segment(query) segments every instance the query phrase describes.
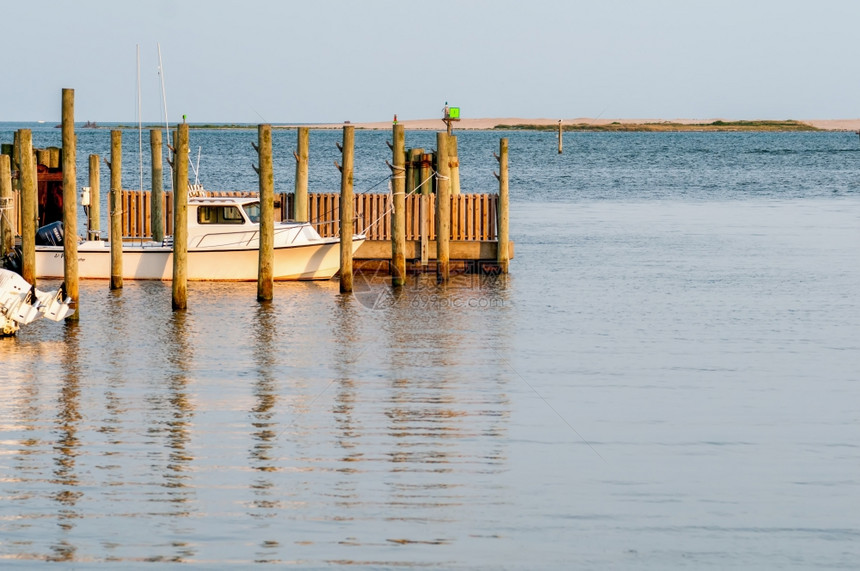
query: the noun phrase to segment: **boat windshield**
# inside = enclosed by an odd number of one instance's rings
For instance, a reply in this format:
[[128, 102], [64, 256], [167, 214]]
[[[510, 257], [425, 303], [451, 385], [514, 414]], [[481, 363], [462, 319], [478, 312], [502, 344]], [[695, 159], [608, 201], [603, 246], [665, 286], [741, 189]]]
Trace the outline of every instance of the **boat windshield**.
[[260, 219], [260, 202], [254, 202], [244, 205], [243, 207], [249, 219], [253, 223], [259, 223]]
[[244, 224], [245, 222], [240, 210], [236, 206], [222, 205], [208, 205], [204, 206], [199, 206], [197, 212], [198, 224]]

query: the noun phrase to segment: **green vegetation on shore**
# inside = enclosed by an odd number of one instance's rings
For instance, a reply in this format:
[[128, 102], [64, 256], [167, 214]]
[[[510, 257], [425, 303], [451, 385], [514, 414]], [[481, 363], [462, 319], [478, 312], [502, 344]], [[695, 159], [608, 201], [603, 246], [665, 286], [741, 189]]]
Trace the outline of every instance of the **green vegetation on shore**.
[[[563, 131], [591, 131], [595, 132], [608, 131], [655, 132], [700, 131], [818, 131], [819, 129], [809, 124], [793, 120], [782, 121], [715, 121], [711, 123], [700, 123], [692, 124], [668, 122], [638, 123], [625, 123], [615, 122], [604, 124], [592, 124], [582, 123], [562, 125]], [[494, 130], [522, 130], [557, 131], [558, 125], [537, 125], [533, 124], [513, 125], [495, 125]]]

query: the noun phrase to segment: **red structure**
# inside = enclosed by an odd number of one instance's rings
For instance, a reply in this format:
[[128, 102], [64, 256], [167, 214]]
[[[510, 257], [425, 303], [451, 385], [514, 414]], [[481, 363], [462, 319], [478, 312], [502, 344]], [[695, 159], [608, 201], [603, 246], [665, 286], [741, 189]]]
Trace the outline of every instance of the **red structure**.
[[42, 164], [37, 164], [37, 171], [38, 201], [38, 226], [40, 227], [50, 223], [62, 220], [63, 214], [63, 176], [62, 169], [48, 167]]

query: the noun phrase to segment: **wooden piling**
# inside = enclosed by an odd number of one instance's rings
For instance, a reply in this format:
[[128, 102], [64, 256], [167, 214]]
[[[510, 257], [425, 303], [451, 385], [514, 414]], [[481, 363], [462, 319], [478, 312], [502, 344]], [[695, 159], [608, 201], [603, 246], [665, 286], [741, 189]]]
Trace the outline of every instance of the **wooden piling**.
[[457, 135], [450, 134], [448, 142], [448, 153], [450, 173], [450, 193], [452, 196], [456, 196], [460, 194], [460, 180], [459, 167], [458, 150]]
[[340, 293], [349, 293], [353, 292], [353, 265], [352, 252], [354, 228], [353, 218], [354, 214], [353, 181], [354, 159], [354, 125], [344, 125], [343, 129], [342, 154], [342, 165], [337, 165], [341, 173], [340, 216]]
[[17, 230], [13, 225], [16, 218], [16, 213], [13, 209], [13, 196], [11, 174], [11, 157], [6, 154], [0, 154], [0, 257], [5, 256], [13, 247], [13, 239]]
[[430, 178], [432, 159], [432, 154], [422, 152], [420, 156], [420, 163], [418, 174], [420, 189], [420, 203], [419, 207], [420, 225], [420, 251], [421, 265], [426, 267], [429, 263], [430, 197], [434, 184]]
[[298, 127], [297, 134], [297, 149], [294, 153], [296, 161], [295, 190], [292, 217], [294, 220], [304, 222], [308, 221], [308, 183], [309, 173], [308, 169], [309, 157], [309, 127]]
[[79, 279], [77, 246], [78, 242], [77, 229], [76, 144], [74, 125], [74, 89], [68, 88], [62, 88], [62, 137], [63, 195], [64, 255], [64, 278], [66, 295], [71, 298], [74, 310], [71, 314], [66, 317], [66, 321], [77, 321], [79, 317]]
[[[18, 176], [13, 181], [13, 193], [17, 193], [18, 203], [17, 211], [18, 218], [16, 219], [16, 223], [20, 220], [23, 213], [21, 209], [22, 207], [21, 179], [20, 172], [20, 134], [17, 129], [13, 134], [12, 152], [10, 156], [11, 160], [11, 168], [12, 172], [17, 172]], [[18, 229], [18, 234], [23, 236], [23, 222], [22, 227]]]
[[164, 215], [163, 208], [164, 204], [163, 181], [163, 166], [162, 133], [160, 129], [150, 129], [151, 163], [151, 219], [152, 237], [153, 241], [160, 242], [164, 240]]
[[91, 154], [88, 158], [89, 194], [89, 202], [90, 200], [88, 219], [88, 234], [92, 234], [93, 237], [98, 236], [100, 229], [100, 171], [99, 156], [95, 154]]
[[421, 156], [421, 161], [419, 173], [419, 184], [421, 184], [421, 194], [429, 195], [435, 193], [435, 178], [433, 169], [435, 161], [435, 154], [431, 152], [432, 153], [423, 153]]
[[111, 266], [110, 289], [114, 290], [123, 288], [123, 270], [122, 247], [123, 243], [122, 228], [122, 203], [121, 199], [122, 193], [122, 130], [111, 130], [111, 158], [107, 165], [110, 171], [109, 232], [111, 259]]
[[62, 153], [60, 148], [56, 147], [48, 147], [48, 153], [49, 157], [47, 167], [55, 169], [60, 168], [62, 161]]
[[271, 125], [261, 123], [258, 127], [258, 145], [256, 149], [258, 153], [259, 168], [255, 169], [258, 173], [259, 181], [260, 214], [259, 233], [259, 256], [257, 290], [257, 301], [271, 301], [273, 297], [274, 226], [274, 186]]
[[[12, 171], [20, 171], [20, 130], [18, 130], [13, 133], [13, 137], [11, 161], [12, 162], [11, 167]], [[13, 190], [21, 191], [21, 186], [20, 184], [21, 180], [19, 176], [13, 187]]]
[[176, 151], [174, 155], [174, 170], [175, 174], [174, 197], [173, 271], [172, 292], [172, 307], [174, 311], [187, 309], [187, 248], [188, 234], [187, 221], [189, 148], [189, 131], [187, 123], [181, 123], [178, 127], [176, 141]]
[[563, 150], [563, 135], [562, 120], [558, 120], [558, 154], [562, 154]]
[[449, 135], [444, 132], [437, 132], [437, 176], [436, 217], [437, 270], [437, 281], [441, 283], [448, 282], [449, 276], [450, 209], [451, 205], [449, 185], [450, 181], [450, 169], [448, 165], [448, 143]]
[[393, 286], [401, 286], [405, 284], [406, 274], [405, 253], [406, 249], [406, 202], [405, 198], [406, 176], [405, 130], [403, 124], [393, 124], [393, 138], [392, 157], [393, 161], [392, 176], [393, 214], [391, 222], [392, 248], [392, 259], [391, 270]]
[[417, 190], [416, 189], [420, 183], [419, 177], [420, 175], [420, 160], [423, 153], [423, 149], [409, 149], [407, 155], [408, 153], [406, 168], [406, 180], [405, 191], [406, 195], [410, 195]]
[[508, 165], [508, 138], [500, 138], [500, 151], [496, 158], [499, 162], [499, 174], [496, 176], [499, 182], [499, 194], [497, 220], [497, 262], [502, 273], [508, 273], [509, 269], [509, 188]]
[[21, 224], [22, 247], [21, 276], [32, 285], [36, 285], [35, 258], [35, 243], [36, 229], [38, 222], [38, 204], [35, 159], [32, 144], [32, 132], [28, 129], [19, 129], [17, 138], [19, 181], [21, 192], [20, 198], [21, 204]]
[[[406, 185], [405, 192], [408, 197], [415, 193], [423, 194], [423, 187], [419, 187], [423, 181], [422, 176], [422, 158], [424, 154], [424, 150], [420, 148], [414, 148], [408, 150], [408, 157], [406, 171]], [[423, 265], [427, 265], [428, 261], [425, 226], [423, 223], [425, 211], [424, 199], [422, 196], [419, 200], [417, 226], [417, 232], [419, 243], [419, 256]]]

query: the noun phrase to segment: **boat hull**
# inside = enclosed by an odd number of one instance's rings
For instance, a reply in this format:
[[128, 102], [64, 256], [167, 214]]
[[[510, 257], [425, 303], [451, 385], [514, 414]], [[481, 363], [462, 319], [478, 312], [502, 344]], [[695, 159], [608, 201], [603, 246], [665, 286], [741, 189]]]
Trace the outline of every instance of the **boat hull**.
[[[274, 248], [273, 275], [277, 281], [298, 280], [323, 280], [332, 278], [340, 268], [339, 240], [326, 240], [316, 243]], [[240, 249], [223, 249], [189, 250], [187, 254], [187, 279], [191, 281], [257, 281], [260, 250], [244, 248]], [[132, 280], [171, 280], [173, 272], [173, 248], [154, 244], [142, 246], [124, 246], [122, 260], [122, 278]], [[78, 245], [78, 277], [84, 279], [111, 279], [110, 243], [98, 241], [86, 241]], [[51, 278], [62, 279], [64, 272], [64, 252], [62, 246], [36, 246], [36, 274], [38, 278]], [[364, 240], [358, 237], [353, 242], [353, 254]]]

